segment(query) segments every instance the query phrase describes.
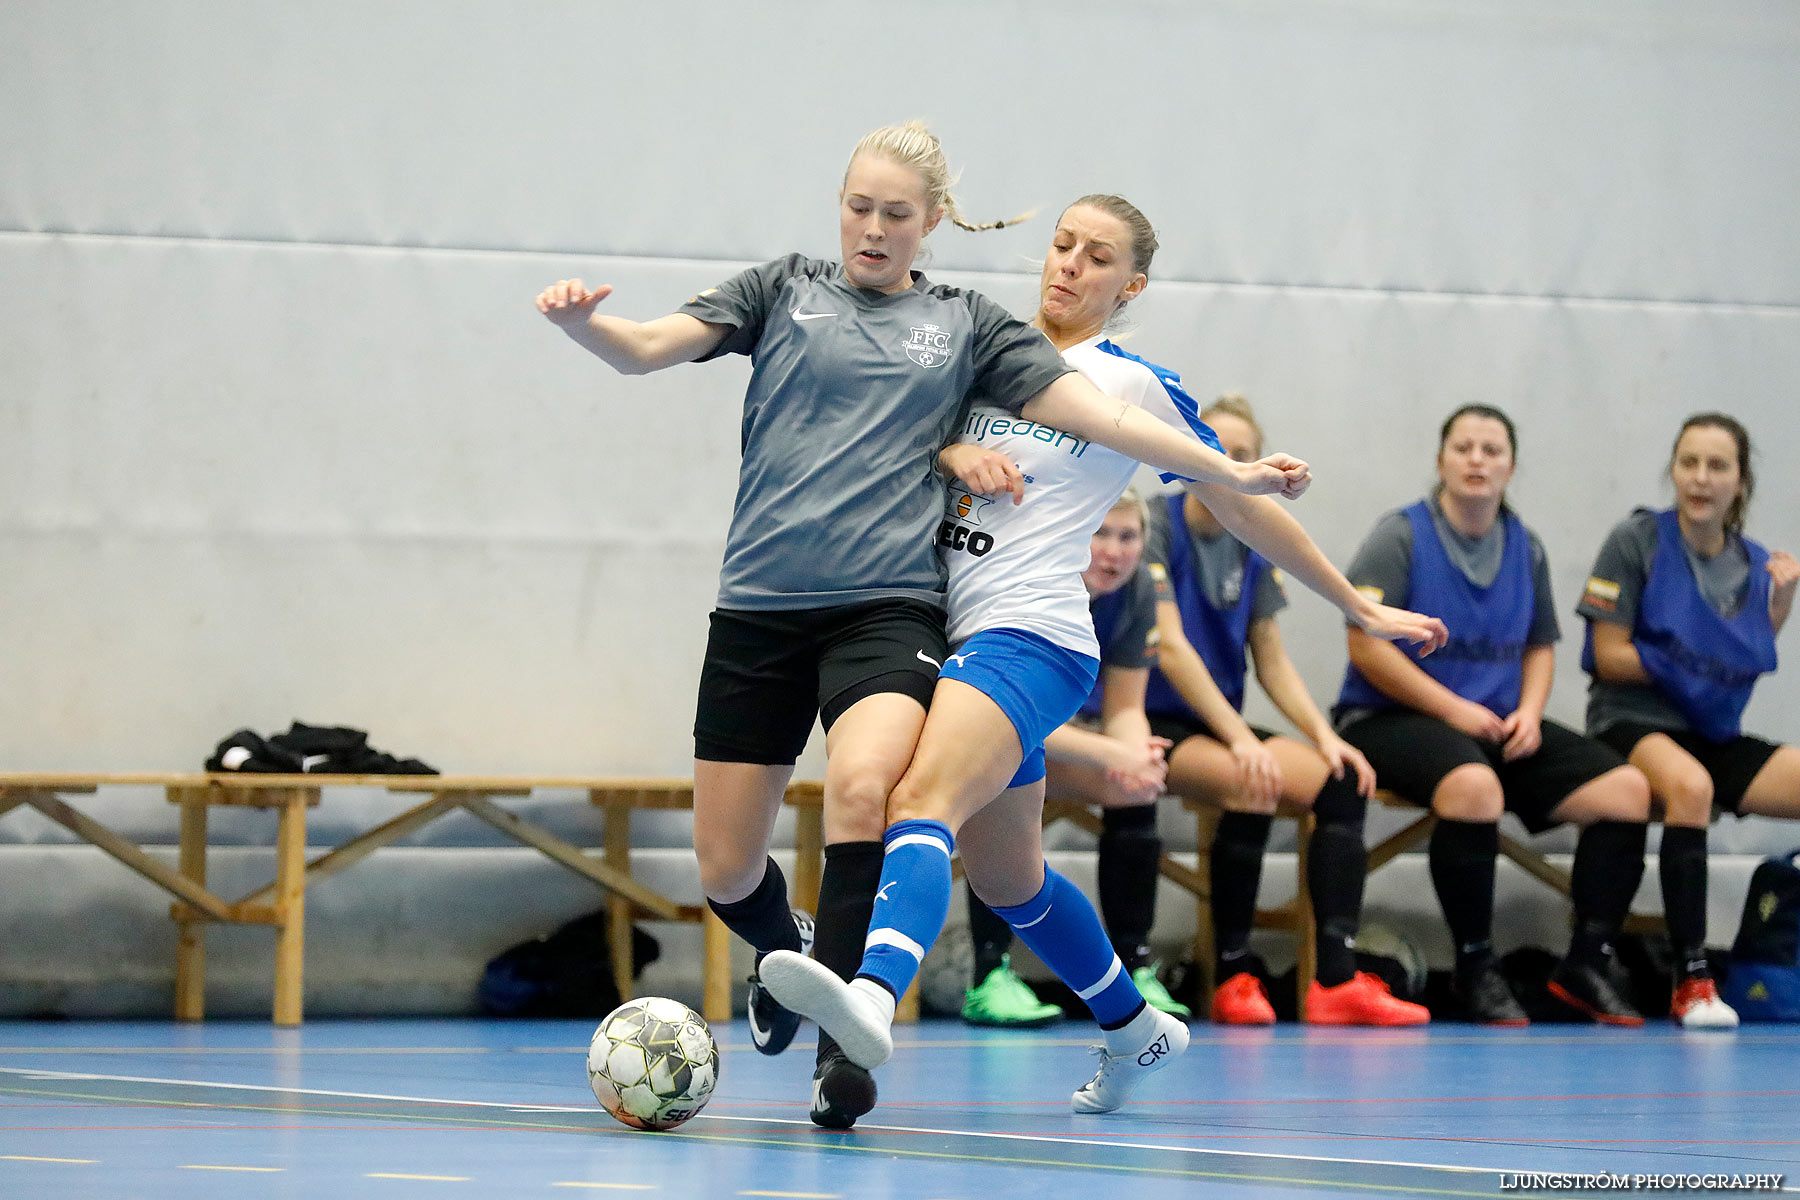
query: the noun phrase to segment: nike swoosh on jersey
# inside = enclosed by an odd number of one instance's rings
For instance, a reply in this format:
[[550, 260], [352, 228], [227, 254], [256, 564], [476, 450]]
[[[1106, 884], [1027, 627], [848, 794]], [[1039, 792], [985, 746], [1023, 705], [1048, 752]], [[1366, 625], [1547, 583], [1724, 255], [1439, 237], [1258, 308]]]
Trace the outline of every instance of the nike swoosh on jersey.
[[941, 670], [942, 665], [939, 661], [935, 660], [924, 654], [922, 650], [915, 651], [918, 659], [936, 668]]
[[798, 322], [828, 317], [833, 317], [839, 314], [833, 313], [803, 313], [798, 310], [794, 310], [790, 315], [793, 320]]

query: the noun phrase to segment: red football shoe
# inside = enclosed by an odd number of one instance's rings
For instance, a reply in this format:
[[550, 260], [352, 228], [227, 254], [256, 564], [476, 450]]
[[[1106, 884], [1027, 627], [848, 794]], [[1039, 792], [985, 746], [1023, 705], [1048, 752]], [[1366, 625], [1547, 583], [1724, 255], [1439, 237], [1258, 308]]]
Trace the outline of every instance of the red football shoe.
[[1260, 980], [1250, 972], [1238, 972], [1217, 987], [1212, 1000], [1211, 1018], [1215, 1023], [1231, 1025], [1269, 1025], [1275, 1022], [1275, 1014]]
[[1308, 1024], [1336, 1026], [1413, 1026], [1430, 1023], [1430, 1013], [1426, 1007], [1394, 997], [1386, 982], [1373, 974], [1359, 971], [1348, 982], [1327, 988], [1314, 980], [1308, 988], [1305, 1019]]

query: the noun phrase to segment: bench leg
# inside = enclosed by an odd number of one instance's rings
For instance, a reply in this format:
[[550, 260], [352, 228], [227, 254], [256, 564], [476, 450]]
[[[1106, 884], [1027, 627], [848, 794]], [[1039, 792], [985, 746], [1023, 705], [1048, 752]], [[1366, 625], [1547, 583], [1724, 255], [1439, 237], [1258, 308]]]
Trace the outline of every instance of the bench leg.
[[[633, 933], [632, 920], [634, 909], [632, 902], [609, 889], [607, 893], [608, 935], [611, 966], [621, 1000], [630, 1000], [634, 997], [632, 951]], [[609, 865], [626, 874], [630, 874], [631, 810], [628, 804], [608, 804], [605, 809], [604, 840], [604, 858]]]
[[703, 965], [703, 1016], [709, 1023], [729, 1021], [732, 1016], [731, 993], [731, 934], [721, 920], [708, 908], [703, 917], [704, 960]]
[[915, 1023], [919, 1020], [920, 1010], [920, 994], [917, 976], [897, 1003], [894, 1018], [895, 1023]]
[[308, 791], [296, 789], [286, 795], [279, 811], [275, 897], [277, 932], [274, 985], [273, 1023], [279, 1026], [298, 1026], [302, 1020], [304, 943], [305, 815]]
[[793, 905], [816, 915], [822, 876], [823, 852], [823, 808], [797, 807], [795, 830], [795, 862], [791, 896]]
[[[177, 905], [177, 927], [175, 1006], [175, 1019], [185, 1021], [204, 1020], [206, 950], [205, 946], [206, 922], [192, 907]], [[198, 887], [205, 887], [207, 876], [206, 856], [208, 825], [208, 809], [203, 796], [185, 792], [179, 795], [180, 815], [179, 872]]]

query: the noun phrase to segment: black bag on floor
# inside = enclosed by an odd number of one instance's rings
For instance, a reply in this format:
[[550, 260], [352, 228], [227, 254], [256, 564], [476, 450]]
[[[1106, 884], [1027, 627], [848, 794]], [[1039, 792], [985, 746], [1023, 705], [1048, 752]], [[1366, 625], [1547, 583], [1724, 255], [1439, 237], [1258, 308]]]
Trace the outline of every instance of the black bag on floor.
[[[602, 910], [574, 919], [551, 934], [515, 945], [488, 962], [477, 990], [482, 1009], [488, 1016], [532, 1018], [598, 1018], [607, 1015], [623, 1001], [611, 967], [607, 912]], [[633, 977], [660, 956], [660, 946], [654, 937], [634, 925], [632, 948]]]

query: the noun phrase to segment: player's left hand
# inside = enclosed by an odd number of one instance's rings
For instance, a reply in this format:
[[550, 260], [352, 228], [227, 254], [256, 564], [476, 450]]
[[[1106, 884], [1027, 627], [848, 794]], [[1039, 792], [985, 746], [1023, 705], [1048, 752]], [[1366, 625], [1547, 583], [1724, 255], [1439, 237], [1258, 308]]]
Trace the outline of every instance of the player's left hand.
[[1365, 799], [1372, 797], [1376, 786], [1376, 775], [1372, 766], [1361, 752], [1332, 733], [1327, 733], [1318, 744], [1318, 749], [1330, 768], [1333, 778], [1343, 778], [1346, 769], [1354, 770], [1356, 776], [1358, 793]]
[[1024, 499], [1025, 479], [1017, 464], [1000, 452], [967, 443], [956, 443], [941, 449], [939, 456], [939, 466], [944, 473], [956, 479], [973, 494], [993, 495], [1003, 492], [1011, 492], [1015, 506]]
[[1772, 591], [1776, 593], [1791, 596], [1800, 580], [1800, 561], [1787, 551], [1778, 550], [1771, 552], [1766, 568], [1771, 577]]
[[1536, 753], [1542, 744], [1541, 717], [1521, 710], [1517, 710], [1502, 720], [1502, 761], [1513, 762]]

